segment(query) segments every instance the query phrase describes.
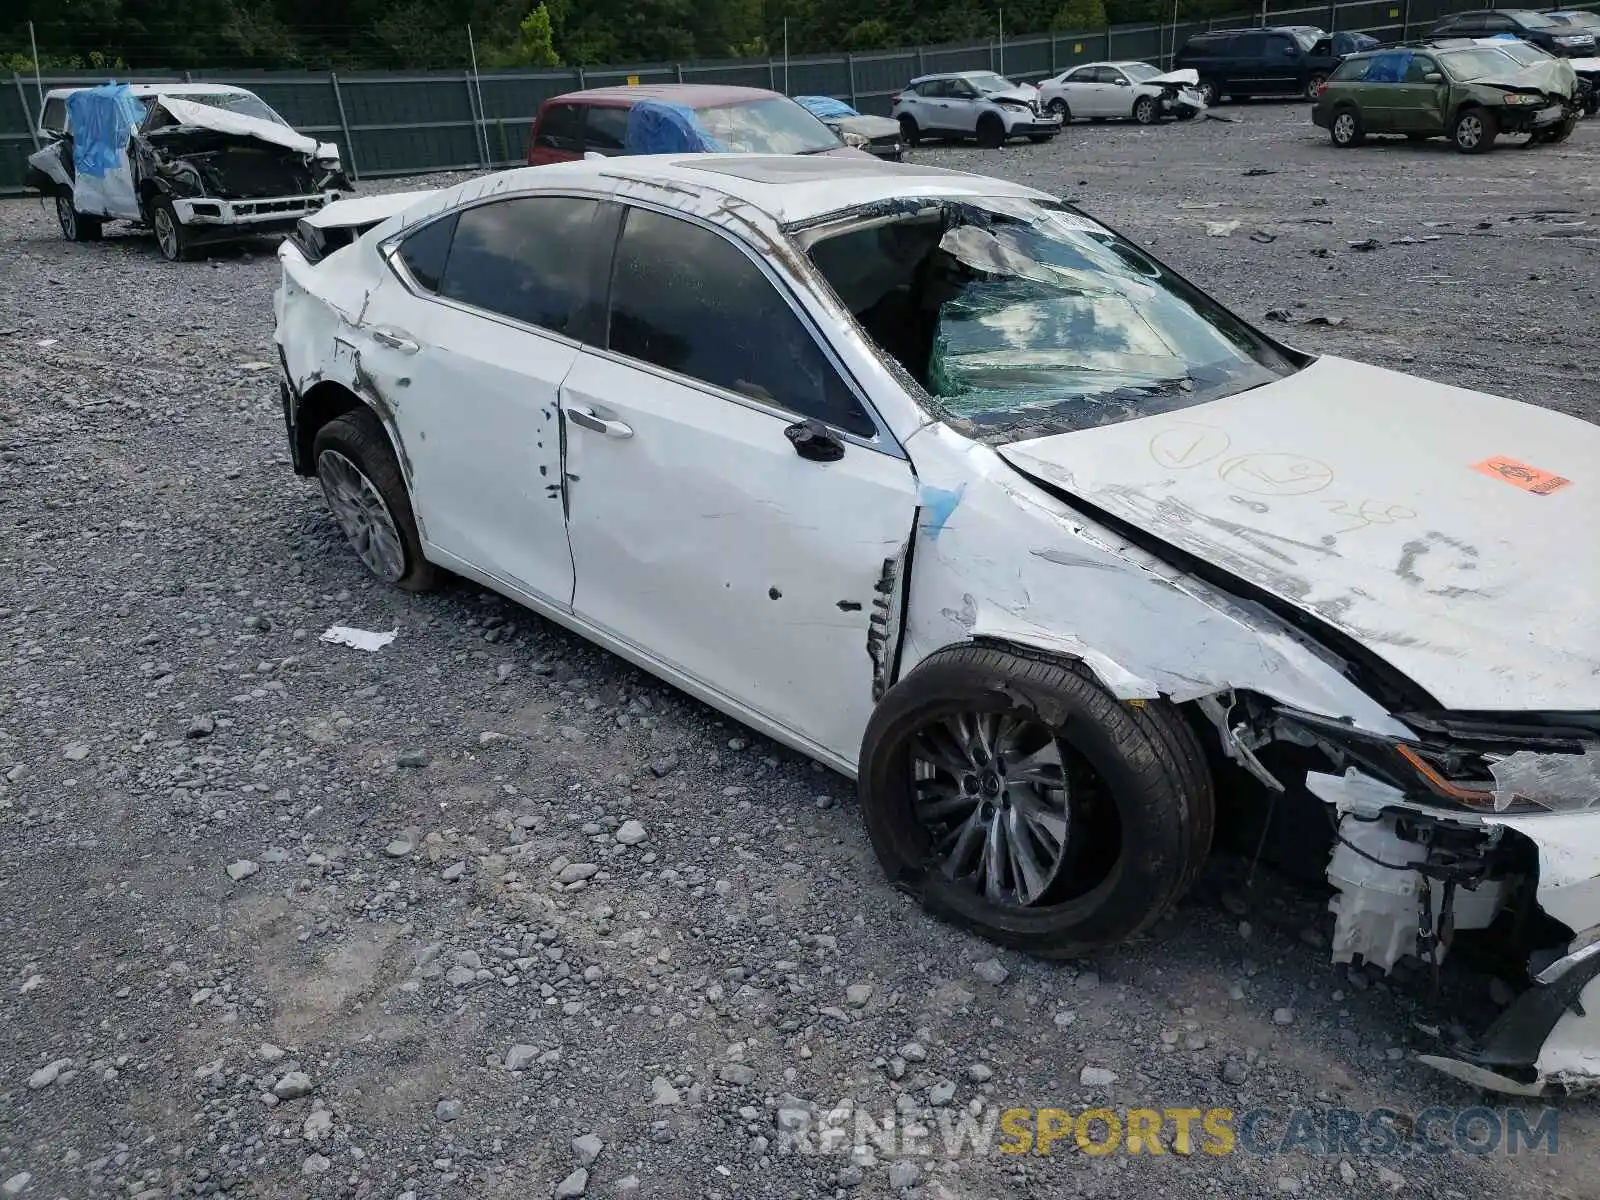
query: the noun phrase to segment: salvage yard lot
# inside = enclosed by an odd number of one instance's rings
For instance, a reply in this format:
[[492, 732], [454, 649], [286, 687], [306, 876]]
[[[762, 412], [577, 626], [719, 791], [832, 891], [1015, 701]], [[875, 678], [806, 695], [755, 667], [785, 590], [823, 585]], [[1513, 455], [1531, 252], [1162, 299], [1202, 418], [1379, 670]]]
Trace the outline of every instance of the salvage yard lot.
[[[1083, 962], [1051, 965], [999, 952], [920, 913], [883, 883], [845, 783], [524, 611], [468, 584], [416, 598], [369, 583], [310, 484], [289, 473], [270, 345], [276, 263], [262, 246], [182, 267], [161, 261], [148, 236], [72, 246], [37, 201], [0, 205], [0, 1179], [25, 1196], [544, 1196], [586, 1165], [588, 1194], [707, 1198], [887, 1195], [910, 1183], [932, 1198], [1112, 1196], [1158, 1186], [1172, 1196], [1595, 1196], [1600, 1106], [1567, 1101], [1556, 1156], [1083, 1155], [1066, 1139], [1049, 1155], [924, 1158], [896, 1148], [872, 1160], [780, 1153], [779, 1106], [853, 1104], [880, 1119], [899, 1108], [937, 1131], [937, 1115], [968, 1107], [1271, 1109], [1356, 1110], [1473, 1106], [1477, 1094], [1406, 1060], [1407, 1028], [1430, 1011], [1425, 977], [1386, 983], [1327, 963], [1325, 895], [1221, 857], [1175, 914], [1139, 944]], [[1235, 119], [1146, 128], [1074, 125], [1050, 146], [924, 147], [915, 160], [1006, 175], [1070, 198], [1290, 342], [1599, 419], [1600, 121], [1584, 121], [1566, 145], [1463, 157], [1441, 143], [1334, 150], [1298, 104], [1224, 108]], [[1451, 964], [1443, 1007], [1480, 1022], [1499, 998], [1488, 979]], [[318, 640], [334, 623], [398, 634], [376, 654]]]

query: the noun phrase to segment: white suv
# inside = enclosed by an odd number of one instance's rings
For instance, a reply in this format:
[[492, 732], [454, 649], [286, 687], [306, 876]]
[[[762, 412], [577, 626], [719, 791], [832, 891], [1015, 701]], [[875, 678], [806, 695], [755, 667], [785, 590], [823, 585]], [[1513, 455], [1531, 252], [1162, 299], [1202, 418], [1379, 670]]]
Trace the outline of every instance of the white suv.
[[975, 138], [982, 147], [999, 147], [1010, 137], [1025, 136], [1036, 143], [1050, 140], [1062, 129], [1059, 117], [1040, 111], [1037, 89], [1030, 85], [1018, 85], [993, 72], [976, 71], [923, 76], [912, 80], [896, 99], [891, 115], [899, 120], [905, 141], [913, 146], [924, 136]]

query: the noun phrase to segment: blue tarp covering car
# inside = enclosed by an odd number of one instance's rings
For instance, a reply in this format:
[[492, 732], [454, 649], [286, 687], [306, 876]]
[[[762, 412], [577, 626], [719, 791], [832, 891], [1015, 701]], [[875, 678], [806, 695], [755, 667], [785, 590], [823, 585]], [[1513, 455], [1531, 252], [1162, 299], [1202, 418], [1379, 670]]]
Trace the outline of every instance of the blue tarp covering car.
[[629, 111], [624, 140], [624, 152], [629, 155], [716, 152], [727, 152], [727, 147], [704, 128], [694, 110], [683, 104], [644, 98], [634, 104]]
[[76, 175], [99, 178], [127, 163], [125, 156], [130, 137], [145, 117], [144, 107], [126, 84], [108, 84], [74, 92], [66, 99], [73, 144], [73, 165]]
[[799, 96], [794, 99], [822, 121], [838, 120], [861, 116], [859, 112], [848, 104], [829, 96]]

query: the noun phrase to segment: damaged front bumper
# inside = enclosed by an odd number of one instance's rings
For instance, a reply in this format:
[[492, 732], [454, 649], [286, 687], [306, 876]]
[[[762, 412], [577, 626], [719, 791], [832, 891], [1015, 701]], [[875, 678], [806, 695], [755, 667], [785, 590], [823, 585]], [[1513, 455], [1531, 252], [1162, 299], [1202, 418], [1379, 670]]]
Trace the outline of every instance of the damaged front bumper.
[[342, 198], [344, 194], [336, 189], [308, 195], [231, 199], [215, 197], [172, 198], [172, 204], [179, 221], [186, 226], [212, 227], [277, 226], [292, 228], [298, 220]]
[[[1527, 926], [1530, 915], [1543, 917], [1546, 934], [1527, 943], [1527, 985], [1480, 1036], [1429, 1029], [1437, 1044], [1417, 1060], [1470, 1085], [1519, 1096], [1565, 1095], [1600, 1088], [1600, 781], [1592, 746], [1578, 754], [1549, 754], [1521, 751], [1503, 760], [1504, 774], [1497, 770], [1496, 803], [1505, 804], [1509, 785], [1547, 811], [1459, 813], [1442, 810], [1351, 765], [1343, 775], [1308, 773], [1307, 787], [1337, 812], [1338, 836], [1327, 876], [1339, 892], [1329, 904], [1336, 917], [1332, 954], [1335, 961], [1361, 959], [1387, 969], [1407, 954], [1437, 965], [1461, 932]], [[1525, 910], [1529, 896], [1538, 915]]]

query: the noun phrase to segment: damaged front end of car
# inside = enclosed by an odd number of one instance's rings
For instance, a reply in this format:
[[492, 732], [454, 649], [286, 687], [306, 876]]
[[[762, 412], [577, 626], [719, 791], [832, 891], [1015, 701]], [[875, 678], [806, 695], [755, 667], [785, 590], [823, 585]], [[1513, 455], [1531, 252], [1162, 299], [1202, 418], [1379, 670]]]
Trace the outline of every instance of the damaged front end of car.
[[1144, 86], [1161, 89], [1159, 101], [1163, 113], [1174, 116], [1181, 120], [1191, 119], [1203, 113], [1207, 107], [1204, 96], [1199, 89], [1198, 71], [1191, 69], [1181, 69], [1152, 77], [1144, 82]]
[[1201, 708], [1218, 728], [1227, 754], [1272, 787], [1282, 788], [1254, 754], [1266, 745], [1299, 746], [1330, 767], [1305, 771], [1305, 788], [1328, 808], [1333, 844], [1325, 876], [1336, 892], [1328, 905], [1335, 918], [1331, 947], [1333, 962], [1367, 964], [1387, 972], [1406, 959], [1437, 972], [1453, 945], [1465, 944], [1523, 974], [1515, 999], [1476, 1037], [1450, 1022], [1419, 1026], [1430, 1043], [1419, 1061], [1476, 1087], [1518, 1095], [1559, 1095], [1600, 1087], [1600, 1014], [1588, 1010], [1600, 1007], [1600, 935], [1600, 713], [1487, 713], [1399, 712], [1395, 718], [1416, 734], [1412, 741], [1373, 735], [1344, 722], [1251, 698], [1201, 701]]
[[180, 221], [202, 235], [226, 236], [228, 231], [263, 232], [292, 229], [297, 220], [344, 196], [352, 187], [336, 148], [271, 122], [164, 95], [158, 103], [168, 120], [154, 121], [132, 140], [136, 171], [144, 194], [159, 193], [171, 201]]

